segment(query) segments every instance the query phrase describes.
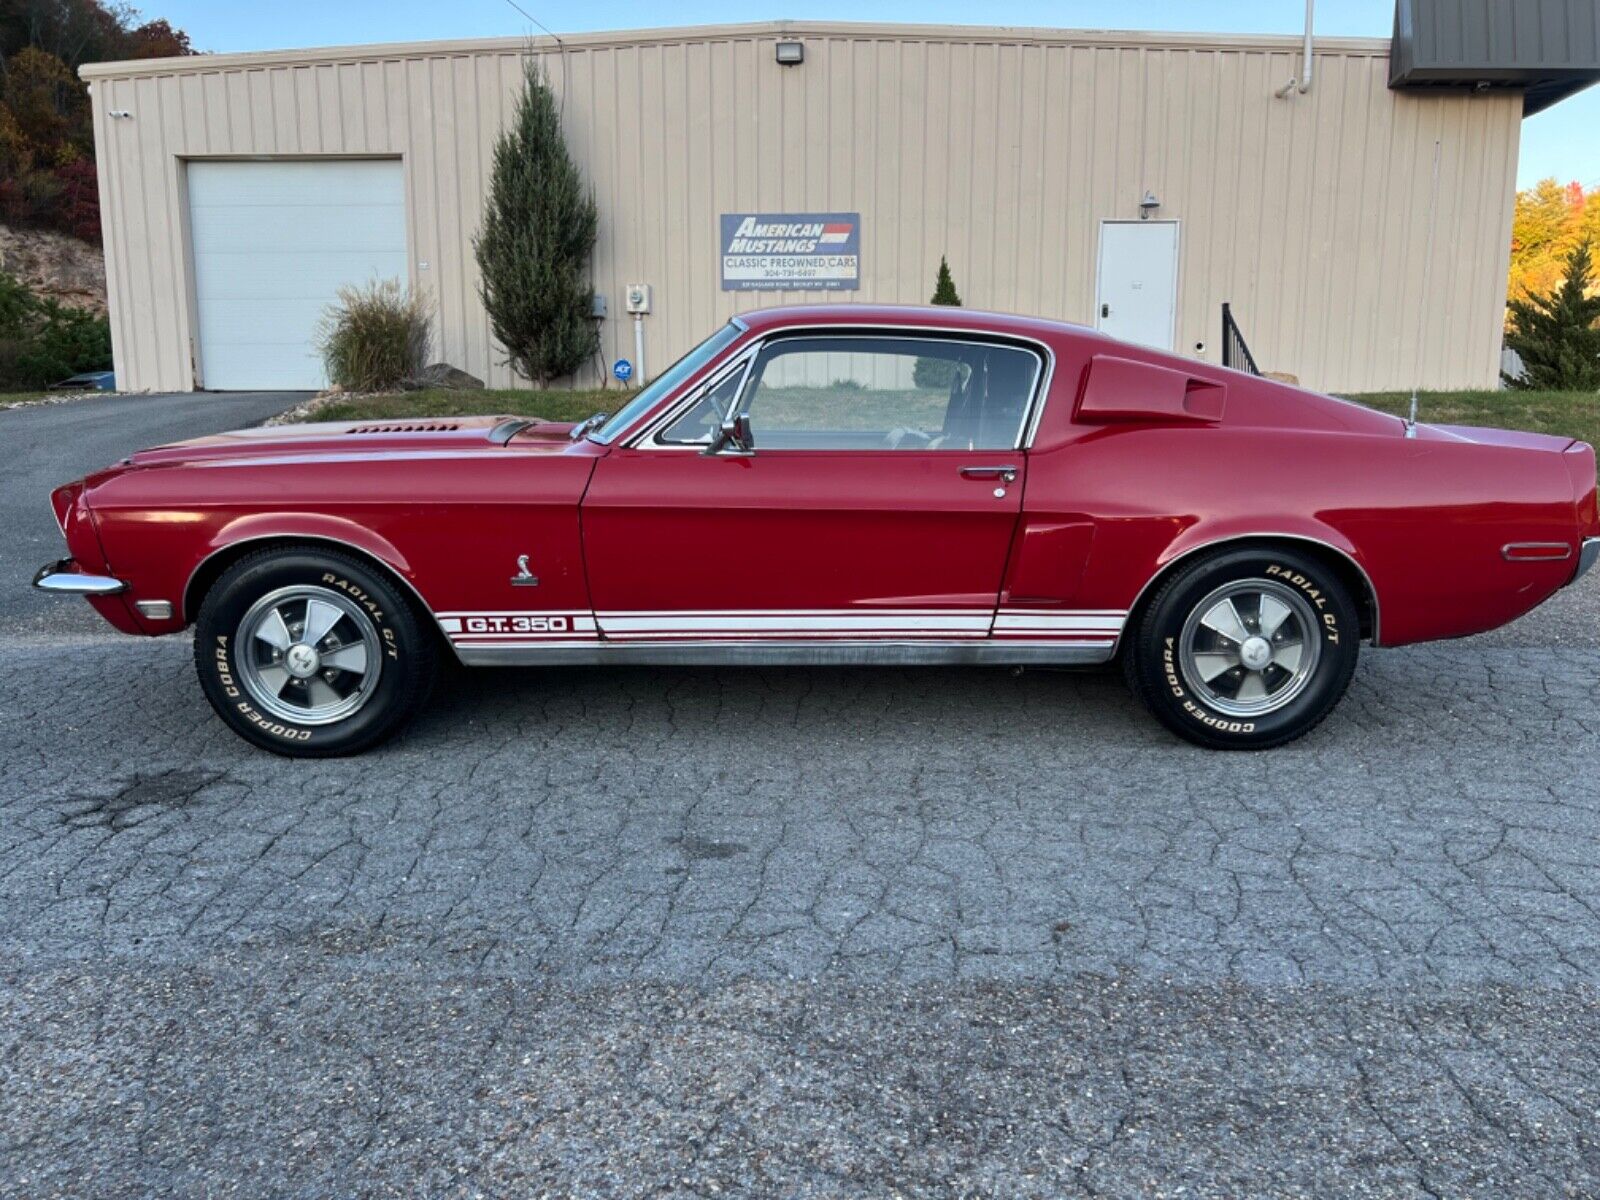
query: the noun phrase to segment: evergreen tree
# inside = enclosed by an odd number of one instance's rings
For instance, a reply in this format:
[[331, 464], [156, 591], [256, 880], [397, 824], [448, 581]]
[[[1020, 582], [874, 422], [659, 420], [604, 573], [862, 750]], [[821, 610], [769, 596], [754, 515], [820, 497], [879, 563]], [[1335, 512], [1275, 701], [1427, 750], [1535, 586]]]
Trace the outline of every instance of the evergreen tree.
[[945, 257], [942, 254], [936, 281], [936, 286], [931, 301], [932, 305], [961, 306], [961, 301], [956, 289]]
[[1550, 294], [1509, 301], [1510, 327], [1504, 343], [1521, 357], [1525, 373], [1521, 379], [1505, 378], [1510, 386], [1526, 390], [1600, 391], [1600, 295], [1590, 295], [1591, 251], [1586, 243], [1575, 248], [1567, 257], [1565, 277], [1560, 286]]
[[[918, 358], [914, 370], [914, 381], [919, 388], [948, 388], [954, 378], [956, 364], [951, 360], [939, 358]], [[953, 306], [961, 305], [945, 256], [941, 255], [934, 293], [931, 299], [932, 305]]]
[[481, 274], [480, 293], [494, 332], [518, 373], [543, 387], [555, 378], [570, 375], [592, 358], [598, 347], [598, 331], [591, 315], [593, 291], [586, 271], [597, 233], [597, 208], [563, 142], [558, 105], [535, 58], [528, 56], [523, 85], [510, 125], [496, 141], [488, 200], [474, 249]]

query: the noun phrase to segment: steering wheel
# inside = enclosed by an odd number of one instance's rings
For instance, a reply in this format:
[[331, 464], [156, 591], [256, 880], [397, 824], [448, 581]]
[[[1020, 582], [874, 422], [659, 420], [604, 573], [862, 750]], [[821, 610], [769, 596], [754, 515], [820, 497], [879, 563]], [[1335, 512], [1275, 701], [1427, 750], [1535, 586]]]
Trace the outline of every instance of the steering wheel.
[[900, 449], [903, 443], [910, 439], [917, 439], [913, 444], [913, 448], [925, 448], [932, 444], [932, 437], [925, 432], [907, 427], [898, 427], [889, 431], [886, 437], [887, 447], [892, 450]]

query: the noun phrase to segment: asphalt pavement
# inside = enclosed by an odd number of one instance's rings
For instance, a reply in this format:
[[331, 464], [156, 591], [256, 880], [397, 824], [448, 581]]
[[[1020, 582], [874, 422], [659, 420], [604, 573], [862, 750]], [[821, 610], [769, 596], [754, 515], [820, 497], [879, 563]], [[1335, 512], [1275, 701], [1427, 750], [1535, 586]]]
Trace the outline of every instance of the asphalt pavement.
[[217, 724], [195, 686], [187, 639], [144, 641], [33, 620], [0, 628], [0, 1196], [1592, 1196], [1600, 1191], [1600, 623], [1595, 578], [1491, 638], [1366, 653], [1344, 705], [1309, 739], [1262, 755], [1213, 755], [1167, 737], [1109, 674], [962, 670], [581, 670], [456, 673], [402, 739], [357, 760], [293, 763], [251, 749]]

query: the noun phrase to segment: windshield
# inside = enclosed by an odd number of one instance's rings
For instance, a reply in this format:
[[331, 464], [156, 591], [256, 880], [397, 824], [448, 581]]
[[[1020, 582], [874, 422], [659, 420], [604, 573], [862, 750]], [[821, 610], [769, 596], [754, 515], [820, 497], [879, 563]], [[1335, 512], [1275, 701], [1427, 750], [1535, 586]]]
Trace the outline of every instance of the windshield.
[[637, 419], [701, 368], [739, 337], [744, 329], [731, 321], [682, 357], [641, 391], [627, 404], [596, 431], [589, 435], [593, 441], [608, 443], [634, 423]]

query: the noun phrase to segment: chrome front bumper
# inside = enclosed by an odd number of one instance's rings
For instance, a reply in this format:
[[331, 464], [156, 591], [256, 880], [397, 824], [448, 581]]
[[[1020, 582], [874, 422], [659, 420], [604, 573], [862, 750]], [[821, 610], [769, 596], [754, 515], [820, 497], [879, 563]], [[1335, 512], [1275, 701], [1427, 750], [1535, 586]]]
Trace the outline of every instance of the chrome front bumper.
[[123, 592], [127, 586], [124, 582], [112, 577], [79, 573], [75, 569], [77, 564], [68, 558], [46, 565], [37, 572], [33, 579], [33, 587], [50, 593], [95, 596], [108, 596]]
[[1600, 538], [1590, 538], [1584, 540], [1581, 545], [1576, 572], [1569, 583], [1575, 583], [1585, 575], [1595, 564], [1600, 558]]

